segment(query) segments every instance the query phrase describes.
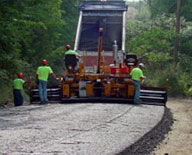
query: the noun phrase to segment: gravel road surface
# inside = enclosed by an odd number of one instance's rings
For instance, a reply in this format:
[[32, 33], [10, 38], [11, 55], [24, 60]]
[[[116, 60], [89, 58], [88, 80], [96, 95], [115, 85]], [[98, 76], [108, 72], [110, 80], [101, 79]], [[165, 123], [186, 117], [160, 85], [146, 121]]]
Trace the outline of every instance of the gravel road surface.
[[137, 106], [125, 104], [49, 104], [45, 105], [31, 105], [18, 107], [14, 107], [0, 110], [0, 154], [3, 155], [77, 155], [113, 155], [117, 154], [135, 142], [158, 124], [163, 115], [165, 110], [163, 106], [141, 105]]

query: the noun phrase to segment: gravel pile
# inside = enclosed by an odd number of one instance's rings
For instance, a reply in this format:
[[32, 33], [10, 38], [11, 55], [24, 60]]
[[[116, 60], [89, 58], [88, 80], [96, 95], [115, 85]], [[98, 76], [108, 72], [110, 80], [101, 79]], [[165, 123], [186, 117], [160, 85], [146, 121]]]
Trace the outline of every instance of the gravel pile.
[[146, 134], [140, 139], [135, 143], [121, 152], [116, 155], [149, 155], [163, 139], [164, 139], [166, 134], [171, 130], [171, 126], [172, 126], [174, 119], [173, 121], [173, 116], [171, 112], [170, 113], [170, 109], [166, 108], [165, 107], [165, 112], [163, 117], [162, 119], [157, 126], [154, 127], [150, 132]]

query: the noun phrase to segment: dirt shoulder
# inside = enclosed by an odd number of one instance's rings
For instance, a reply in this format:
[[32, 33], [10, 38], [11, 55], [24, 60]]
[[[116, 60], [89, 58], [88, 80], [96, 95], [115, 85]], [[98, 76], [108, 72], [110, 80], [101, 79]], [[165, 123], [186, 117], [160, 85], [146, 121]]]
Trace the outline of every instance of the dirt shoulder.
[[171, 128], [172, 129], [166, 136], [162, 143], [160, 143], [152, 154], [157, 155], [182, 155], [191, 155], [192, 153], [192, 100], [188, 99], [170, 99], [167, 103], [167, 107], [169, 108], [173, 115], [174, 122]]

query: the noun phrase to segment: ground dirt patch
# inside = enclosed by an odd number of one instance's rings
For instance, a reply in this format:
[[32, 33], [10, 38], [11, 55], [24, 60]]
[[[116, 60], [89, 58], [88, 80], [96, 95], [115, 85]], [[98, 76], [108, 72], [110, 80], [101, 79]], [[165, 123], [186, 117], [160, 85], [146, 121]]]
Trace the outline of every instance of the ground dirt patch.
[[173, 118], [174, 122], [171, 128], [171, 131], [167, 134], [165, 139], [156, 147], [155, 151], [152, 152], [153, 155], [191, 155], [192, 153], [192, 100], [190, 99], [170, 99], [167, 103], [167, 107], [169, 108], [173, 115]]

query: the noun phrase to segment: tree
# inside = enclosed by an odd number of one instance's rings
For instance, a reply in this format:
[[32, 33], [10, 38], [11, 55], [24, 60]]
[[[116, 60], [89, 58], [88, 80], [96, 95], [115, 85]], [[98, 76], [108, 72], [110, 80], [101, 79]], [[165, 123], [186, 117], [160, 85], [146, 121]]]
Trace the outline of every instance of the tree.
[[11, 85], [12, 84], [11, 80], [15, 77], [17, 73], [22, 71], [26, 74], [23, 75], [34, 75], [37, 66], [42, 58], [47, 58], [51, 61], [53, 61], [50, 57], [53, 50], [57, 48], [60, 37], [60, 28], [64, 25], [64, 21], [61, 18], [61, 13], [60, 6], [62, 1], [60, 0], [45, 1], [41, 0], [37, 1], [33, 0], [24, 1], [16, 0], [0, 0], [0, 25], [1, 23], [0, 31], [1, 35], [0, 36], [0, 90], [7, 89], [5, 93], [11, 95], [7, 92], [12, 88]]
[[[177, 1], [175, 0], [143, 0], [148, 4], [151, 11], [152, 17], [156, 17], [158, 15], [165, 14], [169, 15], [170, 14], [175, 14], [177, 9]], [[184, 18], [188, 21], [192, 21], [192, 15], [191, 17], [192, 9], [192, 1], [190, 0], [184, 0], [183, 2], [182, 0], [181, 7], [181, 15], [185, 17]]]
[[191, 68], [192, 46], [192, 26], [191, 22], [187, 22], [182, 16], [181, 21], [180, 43], [179, 52], [179, 58], [178, 70], [177, 74], [173, 74], [172, 70], [174, 45], [174, 33], [176, 17], [172, 14], [164, 14], [162, 15], [156, 15], [156, 18], [151, 19], [147, 18], [140, 19], [142, 18], [128, 20], [127, 33], [127, 39], [128, 43], [127, 44], [128, 52], [136, 53], [142, 60], [146, 65], [145, 73], [147, 74], [147, 78], [146, 83], [152, 86], [159, 86], [161, 87], [165, 85], [169, 84], [169, 91], [172, 95], [176, 95], [176, 94], [180, 95], [184, 94], [185, 95], [192, 95], [191, 79], [192, 73]]

